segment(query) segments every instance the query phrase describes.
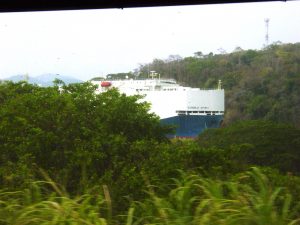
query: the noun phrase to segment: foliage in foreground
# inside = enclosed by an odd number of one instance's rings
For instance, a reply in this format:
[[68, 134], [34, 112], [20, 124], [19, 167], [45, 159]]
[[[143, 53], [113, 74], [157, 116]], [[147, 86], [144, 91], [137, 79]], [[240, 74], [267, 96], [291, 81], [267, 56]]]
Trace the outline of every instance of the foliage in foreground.
[[[162, 196], [157, 195], [155, 191], [158, 187], [148, 186], [148, 197], [141, 201], [132, 203], [127, 215], [112, 215], [111, 207], [110, 194], [106, 188], [96, 189], [91, 192], [75, 197], [70, 197], [53, 182], [34, 182], [26, 189], [14, 192], [0, 191], [0, 224], [97, 224], [101, 225], [112, 224], [136, 225], [140, 224], [175, 225], [197, 224], [206, 225], [220, 224], [229, 225], [236, 225], [240, 224], [249, 225], [287, 225], [300, 224], [300, 215], [298, 206], [291, 207], [293, 198], [284, 188], [273, 186], [269, 183], [268, 178], [257, 168], [253, 168], [249, 171], [238, 175], [228, 180], [224, 181], [208, 178], [204, 178], [198, 175], [181, 173], [180, 179], [176, 179], [169, 185], [167, 194]], [[45, 185], [51, 186], [54, 191], [46, 192]]]
[[225, 128], [219, 129], [210, 129], [206, 131], [198, 137], [197, 141], [200, 147], [205, 148], [212, 148], [223, 149], [226, 153], [227, 160], [233, 162], [234, 160], [237, 164], [267, 166], [278, 169], [283, 172], [288, 172], [300, 175], [300, 129], [286, 124], [275, 123], [270, 121], [258, 120], [254, 121], [240, 121]]
[[170, 130], [161, 126], [156, 115], [149, 113], [149, 103], [139, 101], [141, 96], [126, 96], [113, 89], [100, 95], [95, 94], [96, 87], [88, 83], [58, 86], [43, 88], [23, 82], [18, 83], [2, 82], [0, 88], [0, 185], [19, 187], [25, 180], [34, 178], [34, 165], [43, 168], [57, 181], [67, 187], [69, 191], [76, 192], [82, 190], [87, 180], [98, 182], [99, 177], [108, 176], [118, 176], [118, 174], [108, 174], [112, 171], [118, 171], [128, 152], [132, 143], [138, 140], [155, 140], [159, 142], [166, 141], [165, 133]]
[[[300, 201], [300, 178], [291, 174], [284, 176], [281, 172], [292, 172], [296, 175], [299, 167], [299, 130], [289, 126], [260, 121], [250, 121], [217, 130], [210, 130], [201, 135], [198, 140], [166, 140], [164, 134], [169, 130], [160, 126], [158, 117], [148, 112], [149, 104], [140, 102], [139, 96], [126, 97], [114, 90], [95, 96], [95, 87], [87, 83], [58, 87], [42, 88], [22, 82], [15, 84], [6, 82], [0, 84], [0, 181], [1, 197], [0, 217], [3, 224], [121, 224], [125, 223], [130, 224], [211, 224], [221, 223], [264, 224], [263, 222], [249, 222], [248, 218], [262, 217], [252, 210], [255, 205], [264, 202], [254, 197], [259, 195], [264, 200], [271, 198], [268, 194], [274, 193], [274, 206], [270, 210], [278, 222], [286, 223], [291, 222], [299, 216], [295, 203]], [[253, 165], [268, 166], [272, 167], [263, 170], [270, 180], [265, 187], [268, 191], [262, 196], [257, 182], [247, 179], [232, 179], [233, 175], [244, 171]], [[47, 178], [47, 184], [34, 181], [44, 179], [46, 173], [56, 181], [57, 185]], [[207, 184], [211, 192], [220, 195], [219, 200], [203, 188]], [[293, 209], [280, 220], [284, 208]], [[176, 168], [188, 173], [180, 177], [176, 172]], [[43, 176], [37, 172], [39, 167], [46, 171]], [[177, 184], [169, 184], [170, 177], [176, 179]], [[277, 186], [286, 188], [275, 192]], [[273, 217], [267, 216], [266, 222], [270, 222]], [[189, 174], [203, 174], [200, 178]], [[55, 190], [50, 192], [49, 184]], [[288, 196], [293, 196], [291, 203]], [[151, 188], [150, 184], [158, 188]], [[247, 222], [241, 222], [241, 218]]]

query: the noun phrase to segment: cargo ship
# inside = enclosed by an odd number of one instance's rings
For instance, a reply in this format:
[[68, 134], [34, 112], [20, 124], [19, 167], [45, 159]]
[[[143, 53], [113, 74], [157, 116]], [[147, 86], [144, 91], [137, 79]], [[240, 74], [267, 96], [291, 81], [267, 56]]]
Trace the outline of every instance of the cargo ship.
[[98, 85], [97, 92], [100, 93], [106, 91], [110, 88], [117, 88], [122, 93], [129, 95], [135, 95], [137, 94], [146, 96], [143, 99], [151, 104], [151, 111], [160, 117], [161, 124], [172, 125], [176, 126], [176, 133], [168, 136], [171, 137], [188, 137], [192, 138], [197, 136], [207, 128], [217, 128], [222, 124], [224, 113], [224, 89], [221, 88], [221, 83], [219, 80], [218, 88], [209, 90], [205, 89], [194, 88], [181, 86], [174, 79], [163, 79], [154, 77], [152, 72], [152, 76], [146, 79], [115, 79], [91, 80], [92, 83]]

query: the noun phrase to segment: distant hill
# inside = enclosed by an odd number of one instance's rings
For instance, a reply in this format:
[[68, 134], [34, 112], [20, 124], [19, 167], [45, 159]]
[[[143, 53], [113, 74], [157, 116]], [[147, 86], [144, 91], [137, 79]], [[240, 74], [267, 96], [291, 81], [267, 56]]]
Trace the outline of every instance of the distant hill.
[[3, 80], [10, 80], [14, 82], [18, 82], [23, 80], [27, 80], [29, 83], [36, 84], [43, 87], [52, 86], [55, 79], [59, 79], [66, 83], [66, 84], [75, 83], [80, 83], [84, 81], [68, 76], [66, 76], [58, 74], [46, 73], [48, 74], [43, 74], [36, 77], [32, 77], [24, 75], [17, 75], [6, 78]]

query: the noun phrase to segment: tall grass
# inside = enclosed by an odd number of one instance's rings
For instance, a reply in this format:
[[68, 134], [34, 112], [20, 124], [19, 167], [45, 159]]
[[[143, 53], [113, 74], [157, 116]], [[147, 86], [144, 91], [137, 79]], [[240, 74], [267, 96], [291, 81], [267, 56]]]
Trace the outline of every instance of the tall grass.
[[143, 209], [140, 216], [143, 217], [143, 221], [138, 224], [177, 225], [182, 225], [187, 224], [196, 225], [214, 225], [218, 224], [231, 225], [287, 225], [300, 224], [299, 214], [299, 210], [291, 208], [292, 196], [286, 192], [283, 188], [273, 187], [270, 184], [266, 176], [257, 168], [252, 168], [252, 170], [239, 176], [231, 181], [225, 181], [203, 178], [197, 175], [192, 175], [182, 174], [181, 179], [174, 181], [175, 187], [169, 191], [168, 196], [159, 197], [153, 190], [153, 188], [149, 188], [149, 199], [139, 204]]
[[224, 181], [206, 178], [196, 175], [181, 173], [180, 179], [173, 179], [167, 195], [159, 196], [156, 192], [158, 187], [149, 186], [147, 191], [149, 196], [148, 198], [137, 202], [133, 202], [126, 215], [113, 215], [109, 191], [107, 186], [97, 187], [94, 191], [75, 197], [71, 197], [60, 187], [49, 179], [45, 182], [32, 182], [29, 187], [21, 191], [11, 192], [4, 190], [0, 190], [0, 225], [9, 224], [18, 225], [52, 224], [75, 225], [83, 224], [98, 225], [117, 225], [121, 224], [132, 225], [150, 224], [163, 225], [216, 225], [220, 224], [227, 225], [293, 225], [300, 224], [298, 207], [291, 208], [292, 196], [284, 188], [273, 187], [266, 176], [258, 168], [254, 168], [250, 171], [242, 174], [229, 181]]
[[[77, 197], [71, 198], [60, 189], [58, 187], [55, 183], [43, 182], [33, 182], [27, 189], [17, 192], [0, 191], [0, 224], [32, 225], [39, 224], [75, 224], [104, 225], [108, 224], [106, 219], [100, 213], [106, 206], [106, 202], [102, 195], [97, 195], [85, 194]], [[48, 188], [44, 185], [53, 187], [56, 191], [49, 192]]]

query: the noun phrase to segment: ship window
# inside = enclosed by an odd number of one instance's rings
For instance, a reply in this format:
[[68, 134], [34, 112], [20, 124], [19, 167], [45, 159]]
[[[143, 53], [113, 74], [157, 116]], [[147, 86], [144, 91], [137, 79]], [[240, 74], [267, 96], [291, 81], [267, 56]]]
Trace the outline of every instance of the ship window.
[[188, 112], [186, 111], [176, 111], [176, 113], [181, 114], [186, 114]]

